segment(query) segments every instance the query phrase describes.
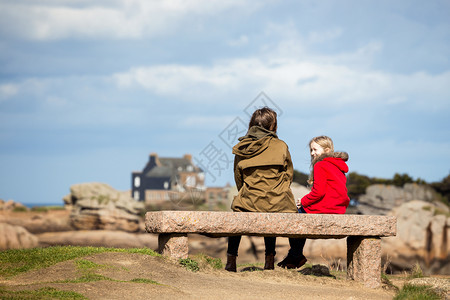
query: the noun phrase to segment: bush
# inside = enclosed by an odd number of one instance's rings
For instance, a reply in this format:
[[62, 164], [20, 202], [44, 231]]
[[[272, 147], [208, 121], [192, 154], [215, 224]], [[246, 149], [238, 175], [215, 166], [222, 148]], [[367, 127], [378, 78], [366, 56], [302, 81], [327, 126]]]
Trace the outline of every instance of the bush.
[[308, 185], [307, 180], [308, 182], [309, 175], [300, 171], [294, 170], [293, 181], [294, 182], [298, 183], [304, 186], [306, 186]]
[[25, 207], [23, 206], [22, 206], [17, 206], [19, 207], [14, 207], [13, 212], [25, 212], [29, 210]]

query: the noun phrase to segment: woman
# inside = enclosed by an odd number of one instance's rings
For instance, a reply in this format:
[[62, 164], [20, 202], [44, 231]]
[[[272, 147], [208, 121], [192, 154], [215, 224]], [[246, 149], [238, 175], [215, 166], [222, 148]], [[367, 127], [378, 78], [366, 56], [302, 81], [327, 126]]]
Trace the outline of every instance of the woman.
[[[231, 207], [234, 212], [272, 212], [297, 213], [297, 209], [290, 186], [293, 178], [293, 167], [288, 146], [276, 136], [277, 126], [277, 113], [266, 106], [254, 112], [249, 123], [249, 128], [247, 134], [239, 139], [239, 143], [233, 147], [233, 154], [235, 154], [234, 171], [238, 194], [234, 199]], [[236, 262], [241, 236], [230, 236], [228, 242], [226, 270], [236, 272]], [[265, 262], [264, 269], [274, 269], [275, 245], [276, 237], [265, 237]]]

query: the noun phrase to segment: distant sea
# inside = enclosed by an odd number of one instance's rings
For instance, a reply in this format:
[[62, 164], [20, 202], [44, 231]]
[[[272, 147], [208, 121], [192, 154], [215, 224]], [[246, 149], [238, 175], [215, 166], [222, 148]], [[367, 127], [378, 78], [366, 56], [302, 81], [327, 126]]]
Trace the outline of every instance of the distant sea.
[[37, 202], [39, 203], [21, 203], [24, 205], [29, 208], [37, 207], [52, 206], [63, 206], [65, 205], [61, 202], [55, 203], [54, 202], [50, 203], [41, 203]]

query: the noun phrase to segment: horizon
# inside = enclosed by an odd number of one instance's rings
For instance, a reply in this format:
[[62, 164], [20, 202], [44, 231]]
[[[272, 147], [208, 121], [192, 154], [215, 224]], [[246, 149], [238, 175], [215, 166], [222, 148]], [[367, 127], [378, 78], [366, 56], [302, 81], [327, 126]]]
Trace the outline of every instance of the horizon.
[[450, 174], [450, 57], [450, 3], [444, 0], [422, 1], [414, 0], [363, 2], [352, 0], [342, 1], [211, 1], [193, 0], [164, 2], [132, 1], [21, 1], [5, 0], [0, 2], [0, 143], [0, 199], [29, 203], [57, 203], [70, 192], [70, 185], [87, 182], [103, 182], [120, 191], [131, 189], [131, 173], [142, 169], [147, 162], [149, 153], [156, 152], [162, 157], [182, 157], [187, 152], [207, 166], [206, 186], [234, 184], [231, 147], [244, 132], [253, 108], [267, 105], [278, 111], [278, 137], [288, 144], [295, 170], [309, 173], [309, 141], [313, 136], [326, 135], [333, 139], [336, 151], [349, 152], [349, 170], [369, 177], [392, 178], [395, 173], [407, 174], [415, 180], [420, 178], [429, 183], [440, 181]]

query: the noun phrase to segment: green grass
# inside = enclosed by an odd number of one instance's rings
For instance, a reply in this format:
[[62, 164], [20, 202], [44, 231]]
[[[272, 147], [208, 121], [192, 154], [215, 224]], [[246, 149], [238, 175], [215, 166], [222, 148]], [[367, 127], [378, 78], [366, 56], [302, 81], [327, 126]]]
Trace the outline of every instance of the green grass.
[[31, 208], [31, 211], [36, 212], [45, 212], [55, 210], [65, 210], [65, 207], [63, 206], [58, 206], [54, 205], [56, 206], [36, 206]]
[[103, 280], [108, 281], [118, 281], [111, 278], [101, 275], [93, 273], [87, 273], [76, 279], [71, 279], [67, 280], [57, 281], [54, 283], [83, 283], [101, 281]]
[[138, 283], [155, 284], [159, 285], [161, 284], [157, 282], [149, 279], [141, 278], [137, 278], [133, 279], [129, 282]]
[[437, 293], [430, 288], [430, 286], [422, 285], [415, 285], [405, 284], [403, 287], [393, 299], [394, 300], [440, 300], [441, 298]]
[[89, 255], [94, 254], [109, 252], [136, 253], [154, 256], [160, 256], [159, 254], [150, 249], [144, 248], [121, 249], [119, 248], [92, 247], [59, 246], [55, 247], [26, 249], [13, 249], [0, 252], [0, 277], [9, 278], [31, 270], [45, 268], [63, 261], [70, 260]]
[[188, 270], [195, 272], [199, 271], [199, 265], [197, 261], [191, 259], [191, 258], [187, 258], [185, 259], [181, 259], [180, 258], [179, 263], [183, 266]]
[[409, 278], [411, 279], [416, 278], [420, 278], [424, 277], [424, 275], [419, 263], [417, 261], [413, 268], [410, 272]]
[[75, 300], [84, 299], [88, 299], [80, 294], [72, 291], [68, 291], [58, 290], [54, 288], [49, 287], [45, 287], [37, 290], [33, 290], [13, 291], [6, 290], [0, 287], [0, 299], [8, 299], [12, 300], [27, 299], [71, 299]]
[[83, 259], [75, 261], [76, 264], [78, 269], [81, 270], [89, 270], [103, 268], [109, 267], [106, 265], [98, 264], [88, 260]]
[[200, 268], [205, 267], [210, 267], [214, 269], [223, 269], [224, 267], [223, 263], [222, 263], [221, 259], [217, 258], [214, 258], [204, 254], [198, 254], [194, 256], [193, 260], [194, 260], [198, 262]]
[[188, 270], [195, 272], [199, 271], [201, 269], [214, 269], [219, 270], [224, 268], [224, 266], [220, 258], [214, 258], [204, 254], [198, 254], [196, 255], [195, 255], [191, 258], [181, 259], [179, 260], [179, 264], [183, 266]]

